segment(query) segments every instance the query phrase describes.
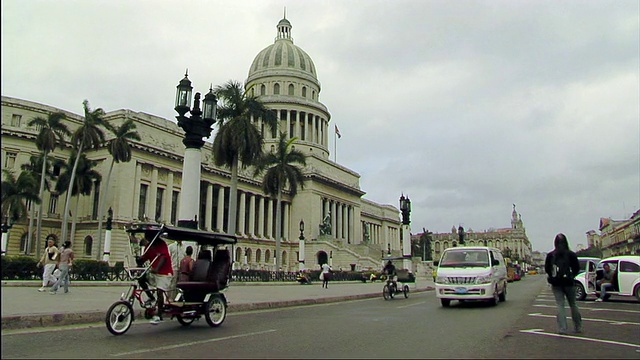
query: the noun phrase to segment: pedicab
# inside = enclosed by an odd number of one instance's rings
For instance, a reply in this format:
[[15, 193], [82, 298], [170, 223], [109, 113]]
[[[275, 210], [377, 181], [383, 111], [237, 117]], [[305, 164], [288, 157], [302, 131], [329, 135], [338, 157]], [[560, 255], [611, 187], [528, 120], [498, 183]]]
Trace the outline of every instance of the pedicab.
[[[174, 318], [183, 326], [188, 326], [203, 316], [210, 327], [218, 327], [224, 322], [227, 312], [227, 300], [222, 291], [228, 287], [231, 275], [231, 257], [228, 247], [237, 243], [236, 237], [230, 235], [153, 223], [137, 223], [124, 227], [130, 239], [129, 254], [125, 255], [125, 269], [132, 282], [127, 291], [123, 293], [118, 301], [111, 305], [106, 314], [105, 321], [107, 329], [114, 335], [121, 335], [127, 332], [135, 319], [134, 305], [139, 304], [145, 319], [150, 319], [155, 315], [161, 313], [166, 317]], [[136, 235], [144, 235], [150, 242], [163, 240], [161, 239], [189, 241], [197, 244], [194, 254], [196, 259], [188, 281], [177, 283], [177, 293], [174, 299], [166, 299], [160, 310], [157, 300], [163, 291], [153, 287], [142, 289], [139, 280], [149, 272], [154, 260], [148, 266], [141, 266], [134, 260], [139, 256]], [[155, 295], [150, 299], [149, 294]]]
[[[409, 295], [409, 286], [404, 282], [415, 282], [415, 277], [412, 278], [412, 274], [407, 270], [396, 270], [397, 281], [394, 281], [392, 276], [385, 275], [386, 279], [385, 285], [383, 287], [383, 296], [385, 300], [393, 299], [396, 295], [403, 294], [406, 299]], [[382, 259], [385, 263], [389, 261], [393, 263], [399, 260], [404, 260], [404, 257], [386, 257]]]

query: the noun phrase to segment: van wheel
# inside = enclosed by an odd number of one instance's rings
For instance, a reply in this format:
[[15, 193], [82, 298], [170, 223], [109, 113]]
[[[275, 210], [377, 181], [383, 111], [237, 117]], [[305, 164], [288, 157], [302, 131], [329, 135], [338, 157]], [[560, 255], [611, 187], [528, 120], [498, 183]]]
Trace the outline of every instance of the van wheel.
[[497, 287], [496, 288], [494, 291], [493, 298], [490, 300], [490, 304], [493, 306], [497, 306], [500, 300], [500, 296]]
[[634, 294], [637, 300], [640, 301], [640, 284], [636, 285], [636, 286], [634, 290]]
[[444, 307], [449, 307], [450, 305], [451, 300], [449, 299], [441, 299], [441, 305]]
[[586, 299], [586, 292], [583, 285], [579, 283], [578, 282], [575, 286], [575, 292], [576, 300], [582, 301]]
[[502, 293], [500, 294], [499, 295], [499, 300], [500, 302], [504, 302], [506, 301], [507, 291], [507, 287], [505, 284], [505, 286]]

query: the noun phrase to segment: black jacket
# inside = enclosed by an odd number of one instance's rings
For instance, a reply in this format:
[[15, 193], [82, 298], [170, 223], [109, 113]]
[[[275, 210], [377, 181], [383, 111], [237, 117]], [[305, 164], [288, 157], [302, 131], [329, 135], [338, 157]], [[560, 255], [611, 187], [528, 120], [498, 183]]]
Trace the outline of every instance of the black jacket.
[[579, 273], [580, 269], [578, 258], [575, 252], [569, 250], [557, 256], [569, 256], [569, 263], [571, 271], [571, 278], [567, 280], [563, 283], [554, 283], [551, 278], [552, 268], [554, 264], [554, 258], [556, 255], [556, 249], [547, 254], [545, 262], [545, 271], [547, 275], [549, 283], [555, 286], [570, 286], [574, 285], [574, 280], [575, 276]]

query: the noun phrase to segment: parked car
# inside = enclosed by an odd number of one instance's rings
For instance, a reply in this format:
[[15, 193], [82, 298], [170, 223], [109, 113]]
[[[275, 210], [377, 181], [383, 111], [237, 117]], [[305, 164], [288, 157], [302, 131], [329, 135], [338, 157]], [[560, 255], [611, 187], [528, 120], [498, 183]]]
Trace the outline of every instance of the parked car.
[[595, 294], [596, 288], [596, 271], [598, 264], [601, 260], [600, 258], [592, 257], [578, 257], [580, 267], [580, 271], [575, 278], [575, 291], [577, 300], [585, 300], [588, 294]]
[[[636, 255], [623, 255], [606, 258], [600, 261], [596, 268], [596, 280], [603, 278], [603, 266], [605, 263], [610, 265], [611, 270], [614, 271], [613, 282], [613, 286], [612, 290], [607, 290], [606, 301], [611, 295], [626, 296], [633, 296], [640, 302], [640, 256]], [[598, 286], [593, 294], [599, 296], [600, 290]]]

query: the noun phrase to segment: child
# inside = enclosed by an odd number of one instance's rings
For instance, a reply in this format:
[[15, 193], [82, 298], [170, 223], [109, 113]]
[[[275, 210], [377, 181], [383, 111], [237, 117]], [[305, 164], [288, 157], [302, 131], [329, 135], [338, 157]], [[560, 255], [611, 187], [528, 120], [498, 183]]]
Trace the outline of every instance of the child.
[[193, 268], [194, 260], [192, 259], [193, 249], [191, 246], [187, 246], [185, 251], [185, 255], [180, 262], [179, 269], [179, 277], [178, 282], [185, 282], [189, 281], [189, 276]]

